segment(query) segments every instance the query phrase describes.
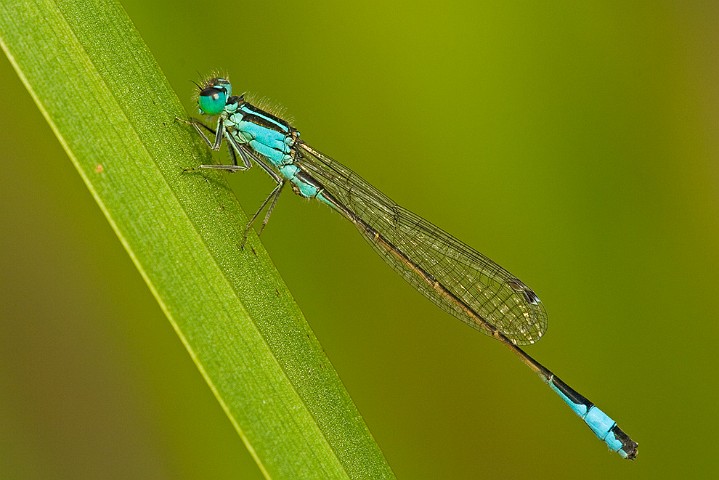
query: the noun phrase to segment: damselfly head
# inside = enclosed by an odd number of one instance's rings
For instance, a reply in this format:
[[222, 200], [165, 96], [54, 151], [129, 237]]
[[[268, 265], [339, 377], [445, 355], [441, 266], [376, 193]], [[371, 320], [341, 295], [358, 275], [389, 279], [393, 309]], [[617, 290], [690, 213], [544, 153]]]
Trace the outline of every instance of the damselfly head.
[[203, 84], [197, 86], [200, 90], [198, 98], [199, 113], [212, 116], [220, 114], [224, 109], [228, 99], [231, 95], [231, 86], [230, 81], [224, 78], [216, 77], [203, 82]]

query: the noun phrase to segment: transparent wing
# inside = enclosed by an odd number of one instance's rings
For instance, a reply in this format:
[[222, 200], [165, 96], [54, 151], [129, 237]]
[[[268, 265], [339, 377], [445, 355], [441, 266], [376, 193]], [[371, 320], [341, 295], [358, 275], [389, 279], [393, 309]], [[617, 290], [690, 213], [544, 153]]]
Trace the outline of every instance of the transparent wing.
[[[534, 292], [506, 270], [488, 258], [427, 221], [398, 205], [351, 170], [303, 143], [297, 142], [298, 154], [295, 164], [318, 182], [349, 211], [381, 235], [382, 239], [363, 228], [358, 229], [380, 256], [418, 290], [444, 310], [484, 333], [492, 335], [492, 326], [516, 344], [524, 345], [536, 342], [547, 329], [547, 316], [543, 306]], [[399, 252], [388, 249], [386, 245], [391, 245]], [[427, 279], [429, 278], [440, 284], [443, 289]]]

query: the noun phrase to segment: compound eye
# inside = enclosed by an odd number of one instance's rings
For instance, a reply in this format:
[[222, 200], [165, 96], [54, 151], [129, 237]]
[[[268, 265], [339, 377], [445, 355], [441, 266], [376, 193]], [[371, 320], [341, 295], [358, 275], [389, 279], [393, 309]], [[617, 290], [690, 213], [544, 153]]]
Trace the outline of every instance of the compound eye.
[[206, 88], [201, 91], [198, 98], [198, 105], [200, 109], [200, 112], [211, 116], [220, 114], [223, 110], [226, 104], [227, 98], [228, 97], [226, 89], [221, 86], [214, 86], [212, 87]]

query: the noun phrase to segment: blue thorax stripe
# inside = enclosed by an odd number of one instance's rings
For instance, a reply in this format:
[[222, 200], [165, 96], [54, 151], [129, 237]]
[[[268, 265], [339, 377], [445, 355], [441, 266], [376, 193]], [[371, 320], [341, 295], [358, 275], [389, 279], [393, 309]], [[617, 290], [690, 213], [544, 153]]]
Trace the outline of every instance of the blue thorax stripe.
[[267, 128], [285, 133], [289, 133], [291, 129], [290, 125], [283, 120], [248, 103], [244, 102], [240, 104], [239, 109], [245, 120], [259, 124]]

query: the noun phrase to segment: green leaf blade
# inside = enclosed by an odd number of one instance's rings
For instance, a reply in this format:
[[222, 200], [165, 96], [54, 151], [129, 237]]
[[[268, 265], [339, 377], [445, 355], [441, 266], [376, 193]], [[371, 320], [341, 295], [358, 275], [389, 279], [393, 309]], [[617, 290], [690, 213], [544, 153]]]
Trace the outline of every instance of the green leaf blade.
[[394, 476], [352, 402], [261, 245], [252, 237], [243, 251], [239, 247], [246, 218], [221, 174], [183, 174], [183, 168], [208, 161], [209, 153], [190, 129], [174, 120], [187, 115], [137, 32], [117, 2], [9, 2], [0, 4], [0, 27], [2, 46], [172, 324], [265, 476], [275, 478], [386, 478]]

